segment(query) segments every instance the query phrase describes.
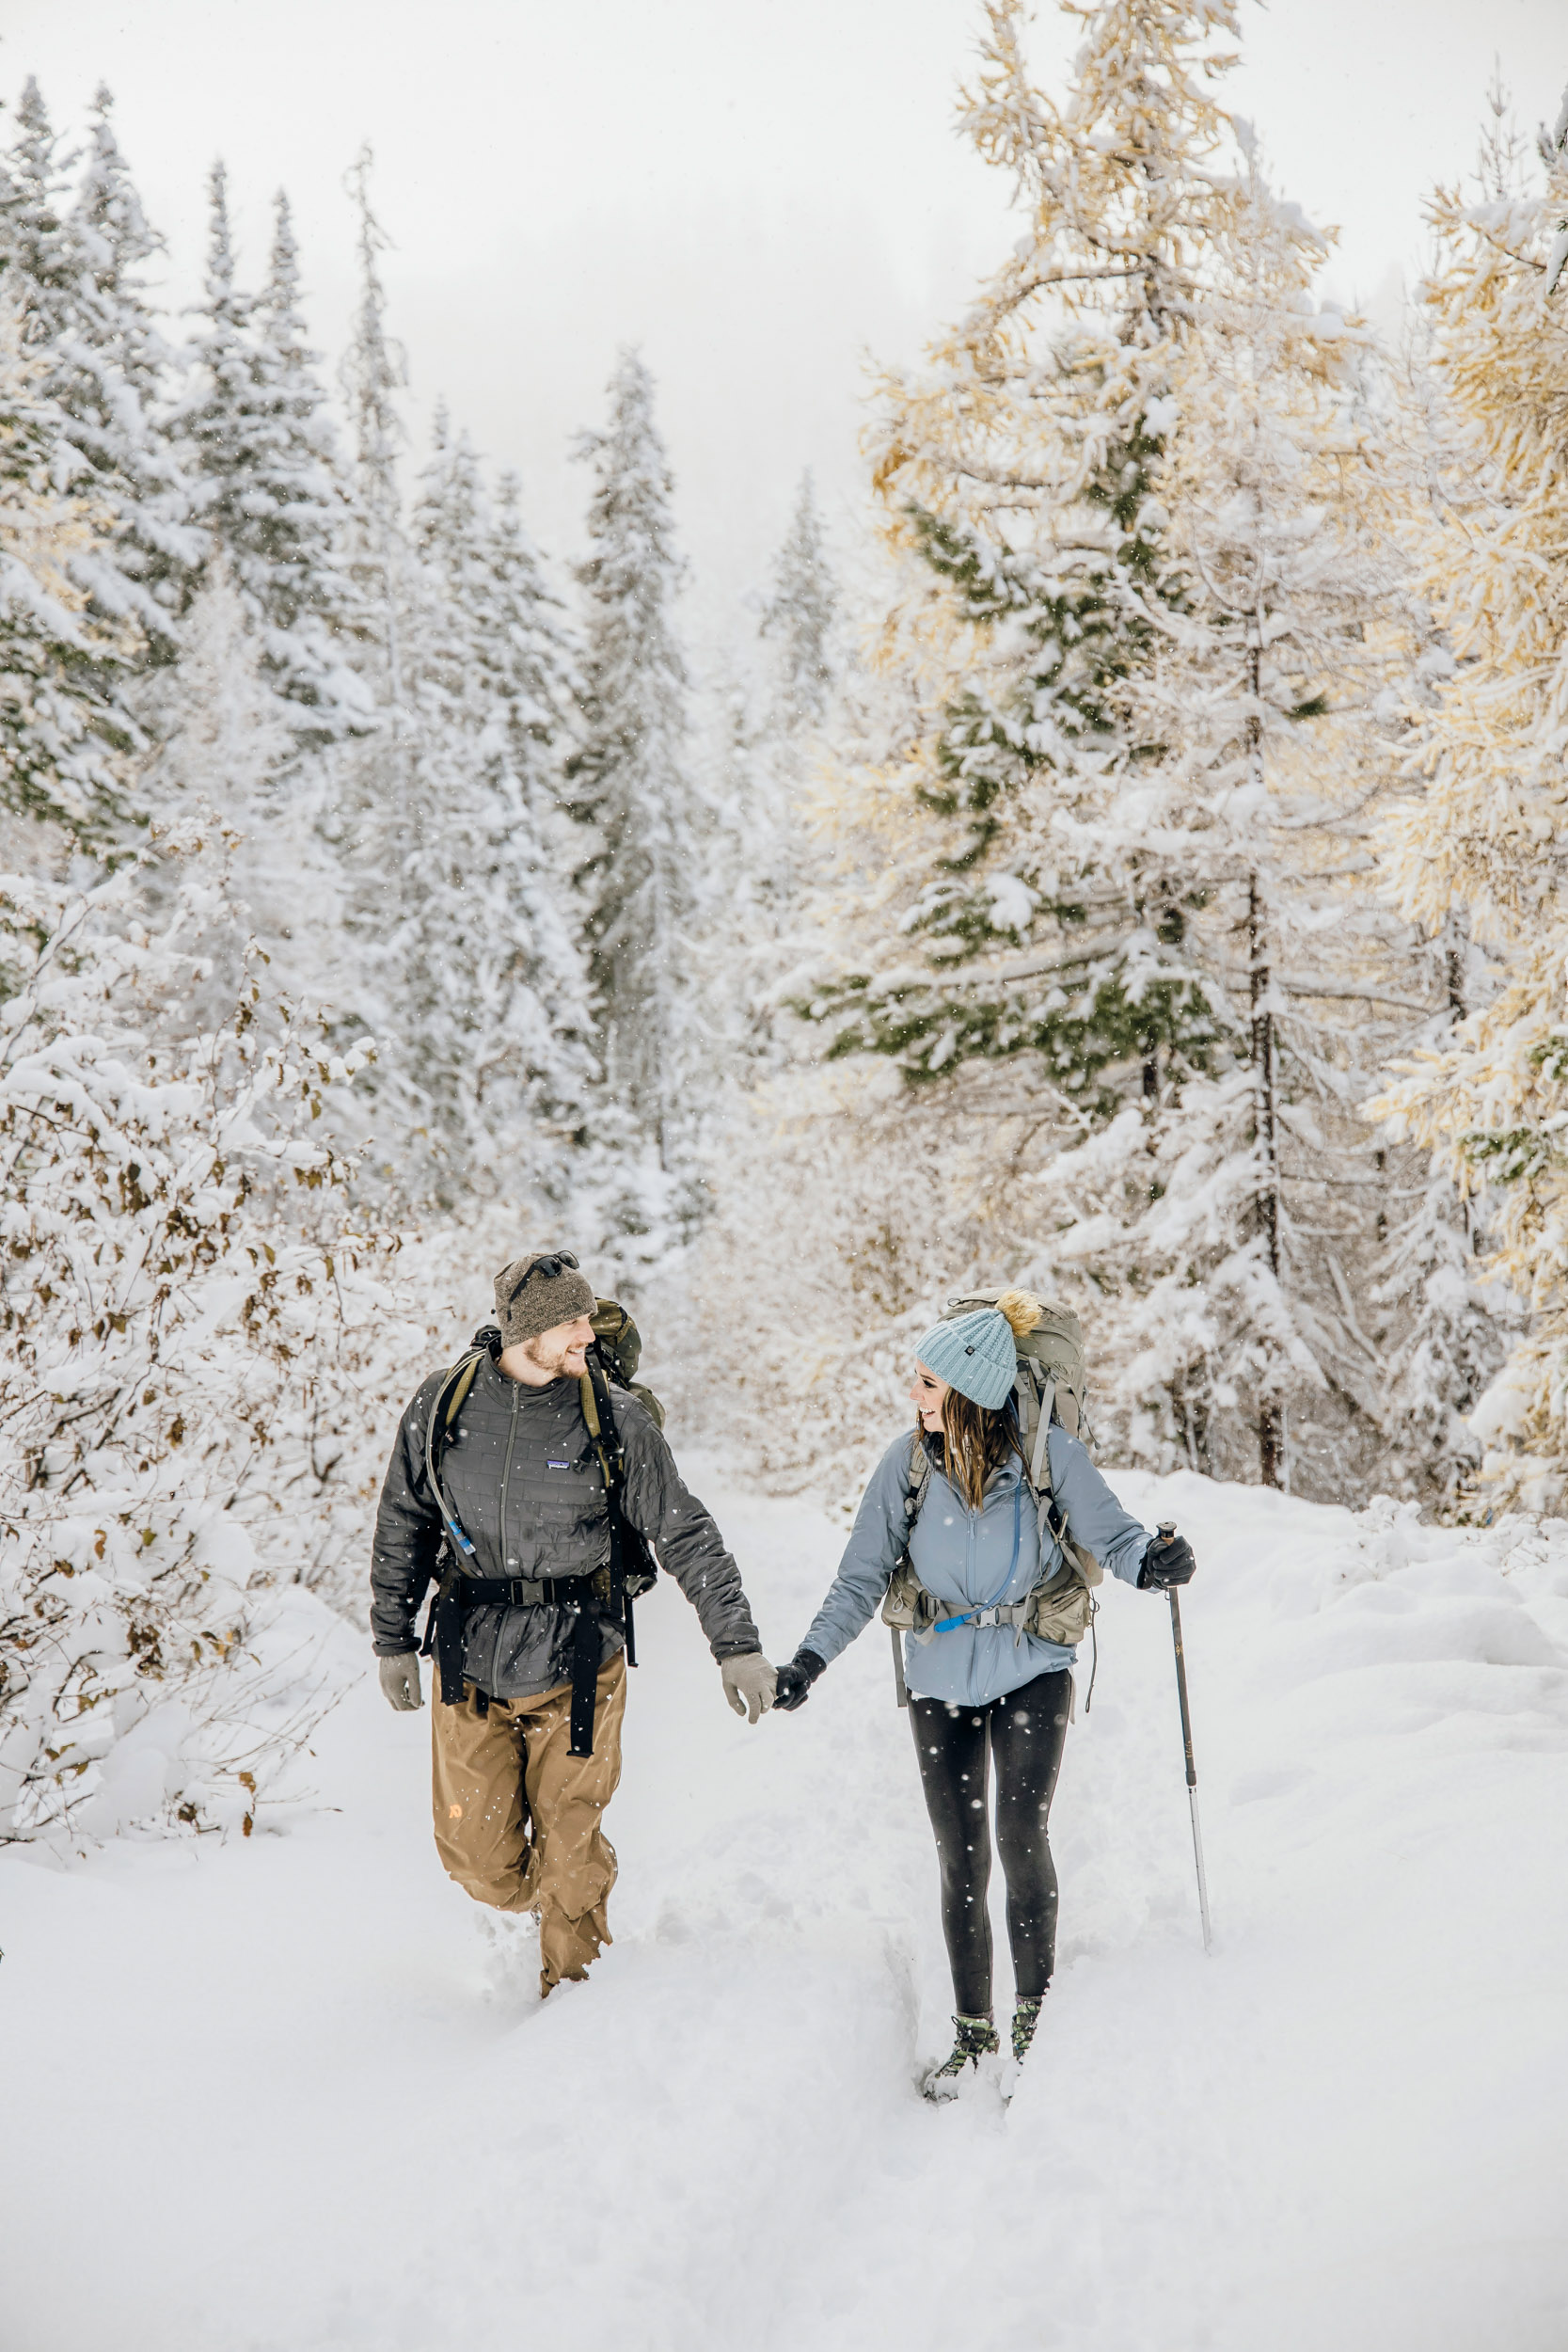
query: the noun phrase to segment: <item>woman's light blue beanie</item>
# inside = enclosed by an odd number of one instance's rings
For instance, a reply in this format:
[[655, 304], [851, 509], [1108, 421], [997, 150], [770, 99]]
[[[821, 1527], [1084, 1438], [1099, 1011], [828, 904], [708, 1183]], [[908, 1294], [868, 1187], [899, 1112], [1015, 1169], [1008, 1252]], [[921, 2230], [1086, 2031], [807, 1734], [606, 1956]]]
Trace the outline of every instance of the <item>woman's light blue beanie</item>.
[[1017, 1354], [1013, 1329], [1006, 1317], [995, 1308], [984, 1308], [934, 1327], [917, 1343], [916, 1358], [927, 1370], [981, 1407], [993, 1410], [1002, 1406], [1013, 1391], [1017, 1371]]

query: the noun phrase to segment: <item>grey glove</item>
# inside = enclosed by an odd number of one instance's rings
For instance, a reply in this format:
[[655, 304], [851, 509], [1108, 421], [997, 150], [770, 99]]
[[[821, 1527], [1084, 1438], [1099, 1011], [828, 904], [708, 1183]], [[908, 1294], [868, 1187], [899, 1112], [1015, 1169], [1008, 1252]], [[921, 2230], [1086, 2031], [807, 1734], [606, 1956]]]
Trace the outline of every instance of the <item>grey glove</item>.
[[390, 1656], [383, 1656], [378, 1661], [380, 1686], [383, 1693], [394, 1709], [407, 1711], [419, 1709], [422, 1703], [418, 1654], [410, 1652]]
[[724, 1692], [734, 1711], [745, 1715], [752, 1725], [774, 1705], [776, 1687], [776, 1670], [762, 1653], [752, 1652], [728, 1658], [721, 1661], [721, 1677]]

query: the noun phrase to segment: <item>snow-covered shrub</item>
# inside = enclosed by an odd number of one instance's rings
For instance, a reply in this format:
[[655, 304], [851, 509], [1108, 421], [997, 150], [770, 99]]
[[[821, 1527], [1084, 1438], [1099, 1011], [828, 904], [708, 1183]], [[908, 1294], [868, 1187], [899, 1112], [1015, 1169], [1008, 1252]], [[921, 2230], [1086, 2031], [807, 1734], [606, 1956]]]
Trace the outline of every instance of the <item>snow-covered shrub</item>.
[[367, 1424], [362, 1392], [397, 1333], [392, 1242], [356, 1230], [346, 1201], [347, 1164], [313, 1138], [325, 1094], [350, 1082], [354, 1066], [320, 1049], [316, 1026], [266, 998], [253, 972], [230, 1020], [193, 1035], [181, 1012], [204, 975], [186, 946], [222, 914], [224, 876], [210, 852], [190, 855], [171, 912], [146, 930], [150, 902], [134, 867], [78, 896], [40, 880], [0, 879], [0, 1841], [68, 1828], [92, 1835], [131, 1822], [250, 1825], [257, 1799], [309, 1719], [309, 1660], [282, 1664], [266, 1634], [284, 1581], [316, 1581], [361, 1518], [341, 1432]]

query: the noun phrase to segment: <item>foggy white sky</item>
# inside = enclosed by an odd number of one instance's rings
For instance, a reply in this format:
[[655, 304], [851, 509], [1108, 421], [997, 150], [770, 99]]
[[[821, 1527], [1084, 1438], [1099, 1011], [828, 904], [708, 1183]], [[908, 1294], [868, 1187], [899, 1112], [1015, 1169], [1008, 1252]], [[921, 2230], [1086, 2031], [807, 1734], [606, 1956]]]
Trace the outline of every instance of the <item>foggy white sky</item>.
[[[100, 77], [115, 90], [119, 129], [151, 215], [171, 240], [170, 289], [188, 299], [200, 264], [205, 167], [221, 151], [230, 167], [245, 283], [261, 272], [271, 192], [282, 183], [294, 199], [316, 339], [337, 360], [352, 294], [352, 224], [341, 176], [365, 138], [376, 149], [376, 202], [398, 248], [386, 261], [393, 324], [409, 354], [416, 453], [440, 394], [491, 458], [518, 467], [534, 532], [558, 555], [578, 549], [586, 482], [565, 454], [572, 430], [596, 420], [617, 342], [640, 342], [657, 378], [699, 610], [734, 601], [763, 576], [802, 467], [813, 466], [832, 511], [859, 505], [863, 353], [907, 358], [1012, 239], [1005, 187], [953, 134], [955, 87], [970, 64], [978, 9], [965, 0], [7, 0], [0, 82], [8, 103], [34, 72], [57, 122], [77, 123]], [[1468, 167], [1495, 56], [1527, 129], [1553, 112], [1568, 74], [1568, 0], [1277, 0], [1270, 11], [1243, 0], [1247, 56], [1227, 101], [1258, 124], [1284, 189], [1343, 236], [1328, 282], [1365, 300], [1420, 265], [1422, 192]], [[1033, 42], [1042, 72], [1070, 52], [1074, 29], [1042, 0]]]

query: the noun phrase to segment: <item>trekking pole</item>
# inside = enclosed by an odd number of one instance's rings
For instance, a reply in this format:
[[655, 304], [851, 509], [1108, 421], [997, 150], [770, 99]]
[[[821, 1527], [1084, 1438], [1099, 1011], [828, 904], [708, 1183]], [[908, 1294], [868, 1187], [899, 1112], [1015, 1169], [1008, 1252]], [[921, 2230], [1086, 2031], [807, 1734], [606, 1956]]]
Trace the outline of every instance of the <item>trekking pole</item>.
[[[1205, 1954], [1212, 1954], [1212, 1934], [1197, 1800], [1197, 1780], [1194, 1753], [1178, 1589], [1172, 1585], [1168, 1591], [1187, 1785]], [[1175, 1522], [1161, 1522], [1156, 1531], [1162, 1538], [1175, 1535]]]

